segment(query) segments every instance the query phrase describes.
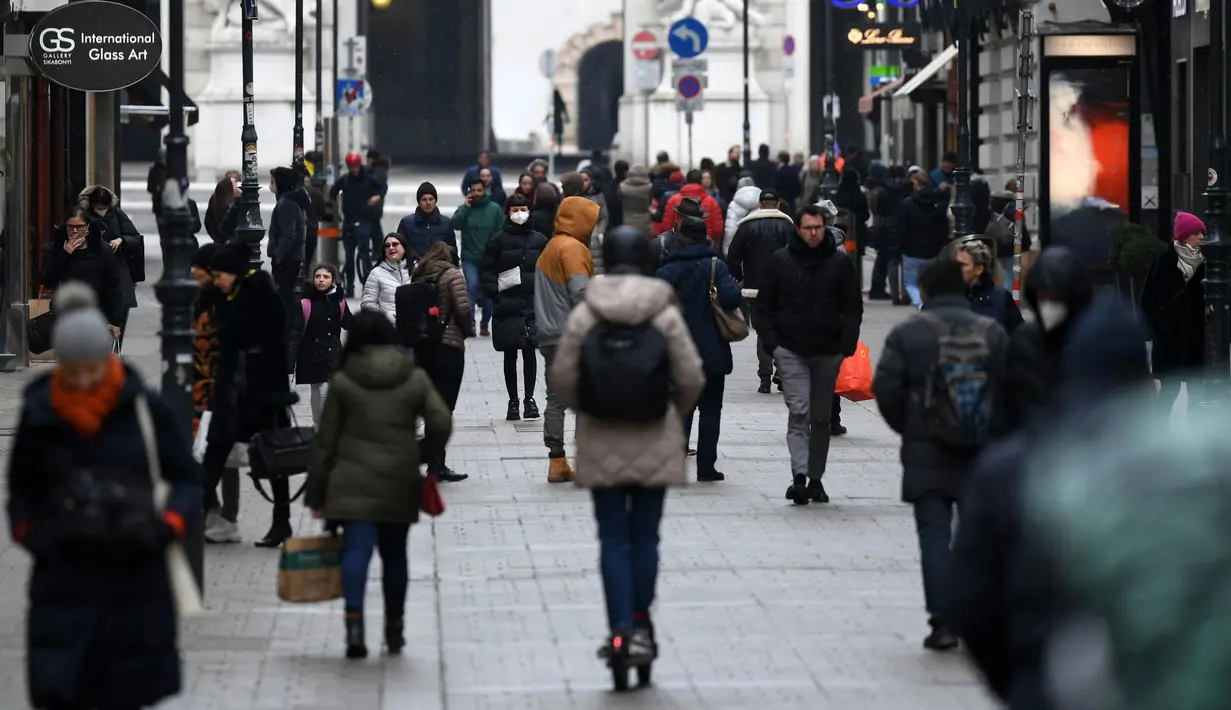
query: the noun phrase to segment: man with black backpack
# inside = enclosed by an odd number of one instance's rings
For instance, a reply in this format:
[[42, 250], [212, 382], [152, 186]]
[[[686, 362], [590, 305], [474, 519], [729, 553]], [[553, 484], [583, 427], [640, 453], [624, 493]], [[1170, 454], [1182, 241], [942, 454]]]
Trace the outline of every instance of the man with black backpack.
[[874, 391], [880, 412], [888, 425], [902, 436], [901, 460], [903, 467], [902, 498], [913, 506], [920, 547], [924, 592], [931, 631], [924, 641], [925, 648], [937, 651], [954, 649], [958, 643], [944, 616], [953, 514], [959, 503], [975, 459], [995, 434], [1003, 432], [1006, 421], [1003, 392], [1009, 337], [996, 321], [972, 312], [960, 263], [939, 259], [925, 268], [918, 281], [923, 301], [922, 311], [894, 328], [888, 335], [874, 377]]

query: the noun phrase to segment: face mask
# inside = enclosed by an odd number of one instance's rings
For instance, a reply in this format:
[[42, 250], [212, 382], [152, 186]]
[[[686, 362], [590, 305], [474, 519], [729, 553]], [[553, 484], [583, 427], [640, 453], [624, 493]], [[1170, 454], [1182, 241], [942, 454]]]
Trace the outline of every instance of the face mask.
[[512, 222], [518, 225], [521, 225], [527, 222], [530, 213], [523, 211], [510, 213], [510, 218]]
[[1039, 304], [1036, 312], [1041, 325], [1045, 331], [1053, 331], [1063, 324], [1067, 318], [1068, 313], [1067, 306], [1063, 304], [1049, 301], [1044, 301]]
[[94, 211], [97, 215], [101, 216], [105, 216], [108, 210], [107, 208], [95, 208]]

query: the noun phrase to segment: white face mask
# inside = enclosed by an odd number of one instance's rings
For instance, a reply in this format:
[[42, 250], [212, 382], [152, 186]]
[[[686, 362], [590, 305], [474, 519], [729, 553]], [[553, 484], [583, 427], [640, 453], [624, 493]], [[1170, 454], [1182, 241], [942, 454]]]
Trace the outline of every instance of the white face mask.
[[94, 211], [97, 215], [101, 216], [105, 216], [108, 210], [107, 208], [95, 208]]
[[529, 215], [528, 211], [519, 211], [510, 213], [510, 218], [512, 222], [518, 225], [521, 225], [527, 222]]
[[1044, 330], [1049, 332], [1054, 330], [1064, 323], [1068, 315], [1068, 310], [1065, 304], [1048, 301], [1044, 301], [1038, 304], [1037, 313], [1040, 324]]

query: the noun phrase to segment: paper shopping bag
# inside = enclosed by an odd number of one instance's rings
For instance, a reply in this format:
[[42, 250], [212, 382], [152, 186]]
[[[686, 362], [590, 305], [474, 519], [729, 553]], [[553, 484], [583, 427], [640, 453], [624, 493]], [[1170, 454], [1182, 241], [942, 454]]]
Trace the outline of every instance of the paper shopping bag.
[[853, 402], [859, 402], [873, 399], [873, 370], [868, 349], [863, 342], [859, 340], [855, 354], [847, 358], [842, 362], [835, 386], [835, 394]]
[[278, 597], [283, 601], [297, 603], [317, 603], [341, 598], [343, 594], [341, 565], [343, 550], [343, 538], [339, 536], [322, 536], [318, 537], [292, 537], [285, 541], [280, 562], [277, 584]]

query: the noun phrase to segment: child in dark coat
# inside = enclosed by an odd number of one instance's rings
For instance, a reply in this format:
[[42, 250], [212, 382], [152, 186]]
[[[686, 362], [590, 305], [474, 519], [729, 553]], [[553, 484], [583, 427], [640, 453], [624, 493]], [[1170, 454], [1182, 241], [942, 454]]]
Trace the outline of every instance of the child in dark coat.
[[311, 283], [305, 289], [306, 295], [301, 301], [304, 328], [296, 359], [295, 375], [297, 384], [311, 384], [311, 396], [310, 400], [314, 421], [319, 420], [327, 394], [329, 381], [333, 374], [341, 348], [340, 331], [348, 327], [352, 316], [343, 294], [338, 288], [339, 272], [333, 265], [321, 264], [315, 269]]

